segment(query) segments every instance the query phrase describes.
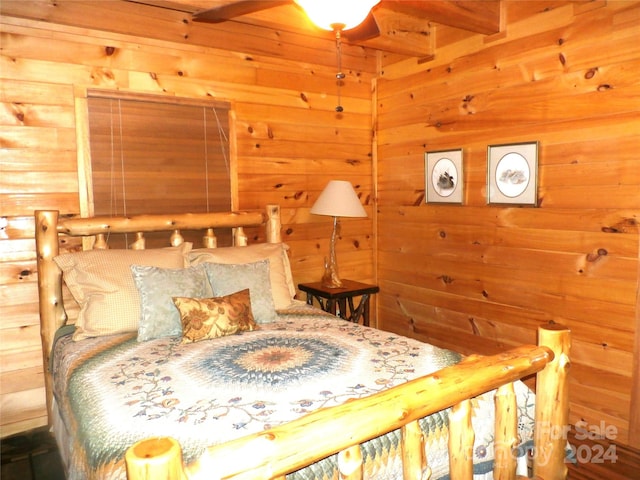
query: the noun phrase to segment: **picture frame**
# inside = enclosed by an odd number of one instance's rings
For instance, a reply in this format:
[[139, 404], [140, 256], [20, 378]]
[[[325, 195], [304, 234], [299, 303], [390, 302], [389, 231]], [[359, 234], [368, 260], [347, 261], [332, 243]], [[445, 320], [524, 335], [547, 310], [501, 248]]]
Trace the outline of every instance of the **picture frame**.
[[487, 178], [487, 203], [497, 205], [520, 205], [537, 206], [538, 160], [539, 143], [535, 141], [512, 144], [489, 145], [487, 155], [488, 159]]
[[462, 204], [464, 195], [463, 149], [459, 149], [425, 152], [425, 203], [439, 203]]

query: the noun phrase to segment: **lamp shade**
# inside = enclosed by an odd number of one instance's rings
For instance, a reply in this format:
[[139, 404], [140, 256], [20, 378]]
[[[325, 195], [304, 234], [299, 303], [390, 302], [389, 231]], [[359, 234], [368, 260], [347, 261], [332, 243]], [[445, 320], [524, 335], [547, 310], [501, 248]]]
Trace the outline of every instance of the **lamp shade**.
[[366, 217], [367, 214], [350, 182], [339, 180], [331, 180], [324, 189], [312, 207], [309, 213], [320, 215], [326, 215], [336, 217]]
[[294, 0], [304, 10], [306, 14], [313, 23], [320, 28], [332, 31], [337, 28], [341, 30], [347, 30], [356, 26], [363, 22], [369, 13], [372, 7], [376, 5], [381, 0]]

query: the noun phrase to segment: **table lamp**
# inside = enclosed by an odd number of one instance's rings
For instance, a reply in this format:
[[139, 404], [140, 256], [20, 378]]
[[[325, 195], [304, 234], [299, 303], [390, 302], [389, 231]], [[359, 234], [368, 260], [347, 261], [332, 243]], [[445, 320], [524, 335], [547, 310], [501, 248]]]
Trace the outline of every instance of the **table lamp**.
[[333, 216], [333, 228], [330, 243], [330, 248], [329, 257], [325, 259], [324, 266], [325, 270], [322, 279], [322, 286], [329, 288], [342, 288], [342, 282], [339, 277], [335, 249], [336, 238], [339, 233], [339, 217], [366, 217], [367, 215], [351, 183], [347, 181], [337, 180], [332, 180], [326, 186], [312, 207], [309, 213], [320, 215]]

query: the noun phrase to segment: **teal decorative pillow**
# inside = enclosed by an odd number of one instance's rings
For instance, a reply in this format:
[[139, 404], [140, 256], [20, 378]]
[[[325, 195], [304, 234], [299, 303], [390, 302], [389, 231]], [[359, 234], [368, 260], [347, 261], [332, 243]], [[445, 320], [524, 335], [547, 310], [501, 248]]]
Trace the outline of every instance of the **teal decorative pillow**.
[[141, 298], [141, 314], [138, 326], [138, 342], [146, 341], [158, 338], [183, 335], [180, 314], [173, 301], [173, 297], [182, 297], [203, 298], [211, 296], [211, 289], [207, 277], [202, 266], [198, 266], [179, 269], [168, 269], [150, 266], [132, 265], [131, 269], [135, 283]]
[[228, 295], [247, 288], [250, 290], [251, 308], [255, 321], [259, 324], [271, 323], [276, 321], [277, 317], [271, 289], [269, 270], [269, 260], [265, 259], [257, 262], [238, 264], [202, 263], [215, 297]]
[[227, 247], [191, 250], [189, 257], [191, 266], [206, 262], [229, 264], [243, 264], [269, 259], [269, 264], [271, 288], [276, 309], [286, 309], [291, 305], [296, 293], [296, 288], [292, 277], [290, 264], [287, 251], [289, 247], [283, 243], [258, 243], [244, 246]]

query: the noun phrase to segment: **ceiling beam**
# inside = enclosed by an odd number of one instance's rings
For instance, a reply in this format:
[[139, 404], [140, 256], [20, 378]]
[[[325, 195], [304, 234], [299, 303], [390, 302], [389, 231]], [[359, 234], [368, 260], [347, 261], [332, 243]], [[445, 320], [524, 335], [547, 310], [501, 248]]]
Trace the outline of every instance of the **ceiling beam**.
[[[379, 35], [373, 38], [362, 41], [354, 41], [355, 44], [391, 53], [424, 59], [432, 57], [434, 53], [434, 39], [431, 26], [428, 20], [386, 9], [380, 9], [375, 12], [374, 18], [378, 26]], [[344, 37], [349, 41], [349, 31], [345, 31]]]
[[495, 34], [500, 31], [500, 12], [501, 4], [500, 0], [467, 0], [463, 1], [447, 0], [384, 0], [373, 10], [386, 8], [396, 12], [400, 12], [437, 23], [477, 33], [488, 35]]

